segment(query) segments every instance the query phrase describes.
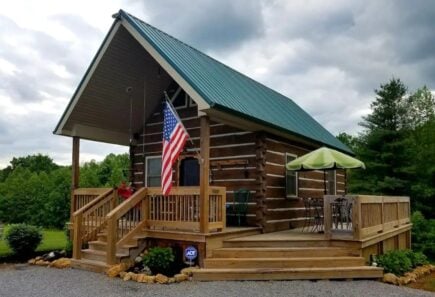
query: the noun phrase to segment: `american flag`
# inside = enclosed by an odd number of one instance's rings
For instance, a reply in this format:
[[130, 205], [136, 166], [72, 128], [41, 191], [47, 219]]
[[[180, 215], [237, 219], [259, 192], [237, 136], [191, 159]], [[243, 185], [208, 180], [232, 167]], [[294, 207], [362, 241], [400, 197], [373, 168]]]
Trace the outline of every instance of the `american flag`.
[[163, 137], [162, 165], [161, 184], [163, 195], [169, 195], [172, 185], [172, 166], [178, 157], [183, 148], [188, 137], [188, 134], [182, 123], [171, 106], [171, 104], [165, 101], [163, 112], [164, 116]]

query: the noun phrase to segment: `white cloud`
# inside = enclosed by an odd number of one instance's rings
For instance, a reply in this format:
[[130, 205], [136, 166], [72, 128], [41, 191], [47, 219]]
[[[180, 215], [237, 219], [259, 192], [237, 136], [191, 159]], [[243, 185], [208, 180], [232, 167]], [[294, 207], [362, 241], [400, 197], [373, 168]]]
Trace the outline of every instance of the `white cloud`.
[[[194, 1], [188, 6], [183, 2], [171, 0], [153, 1], [132, 0], [88, 1], [27, 0], [4, 2], [0, 14], [0, 167], [5, 165], [14, 156], [36, 153], [48, 154], [61, 164], [69, 164], [71, 156], [71, 139], [52, 135], [53, 130], [75, 89], [113, 21], [111, 15], [121, 8], [205, 51], [217, 59], [290, 97], [334, 134], [343, 131], [356, 134], [362, 116], [370, 112], [370, 103], [374, 97], [373, 90], [393, 76], [400, 77], [412, 90], [425, 84], [431, 89], [435, 89], [435, 32], [433, 28], [435, 6], [434, 2], [382, 1], [308, 1], [260, 0], [256, 1], [208, 0]], [[83, 141], [81, 152], [82, 161], [93, 159], [99, 160], [110, 152], [126, 152], [128, 148]]]

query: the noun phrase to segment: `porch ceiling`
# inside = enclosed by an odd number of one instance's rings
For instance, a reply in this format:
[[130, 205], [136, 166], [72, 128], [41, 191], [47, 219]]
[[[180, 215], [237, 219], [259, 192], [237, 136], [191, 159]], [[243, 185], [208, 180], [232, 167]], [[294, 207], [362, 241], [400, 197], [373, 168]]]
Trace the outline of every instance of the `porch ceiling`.
[[[92, 140], [123, 145], [128, 145], [130, 136], [130, 94], [132, 98], [132, 132], [142, 132], [144, 120], [152, 114], [160, 103], [165, 89], [169, 86], [172, 79], [122, 25], [115, 23], [95, 59], [96, 63], [92, 63], [88, 71], [73, 97], [58, 126], [54, 132], [59, 135], [74, 136]], [[132, 86], [132, 92], [127, 95], [126, 88]], [[144, 110], [144, 97], [146, 101]]]

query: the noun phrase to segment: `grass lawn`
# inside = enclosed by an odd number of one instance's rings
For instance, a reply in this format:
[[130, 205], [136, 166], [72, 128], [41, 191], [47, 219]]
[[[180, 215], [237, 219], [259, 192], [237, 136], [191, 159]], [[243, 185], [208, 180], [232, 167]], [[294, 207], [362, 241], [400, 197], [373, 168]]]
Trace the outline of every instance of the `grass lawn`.
[[[43, 239], [40, 245], [38, 246], [37, 251], [44, 251], [61, 250], [65, 248], [67, 240], [64, 230], [43, 230]], [[10, 255], [12, 252], [9, 248], [4, 240], [0, 238], [0, 256]]]

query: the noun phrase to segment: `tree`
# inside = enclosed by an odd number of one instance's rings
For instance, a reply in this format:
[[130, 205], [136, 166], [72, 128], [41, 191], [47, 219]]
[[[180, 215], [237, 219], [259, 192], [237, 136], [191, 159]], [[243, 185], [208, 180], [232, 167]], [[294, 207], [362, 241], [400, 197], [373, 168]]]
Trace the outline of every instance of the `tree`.
[[406, 117], [406, 124], [410, 129], [414, 129], [427, 123], [435, 118], [435, 97], [429, 89], [425, 85], [409, 96], [405, 101]]
[[356, 152], [359, 158], [366, 163], [367, 169], [363, 172], [357, 172], [353, 173], [353, 177], [359, 181], [350, 186], [351, 191], [373, 194], [378, 194], [397, 195], [401, 193], [406, 192], [409, 187], [408, 178], [408, 172], [404, 169], [410, 162], [409, 157], [406, 153], [406, 135], [402, 129], [405, 125], [406, 111], [405, 104], [406, 86], [398, 79], [392, 78], [389, 83], [381, 85], [379, 89], [375, 90], [376, 96], [375, 100], [371, 105], [372, 113], [363, 118], [362, 126], [366, 128], [364, 132], [359, 136], [360, 145]]

